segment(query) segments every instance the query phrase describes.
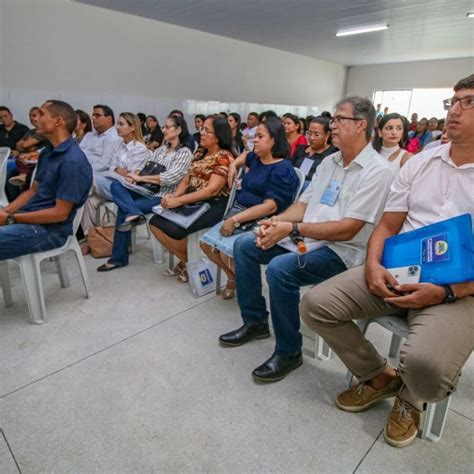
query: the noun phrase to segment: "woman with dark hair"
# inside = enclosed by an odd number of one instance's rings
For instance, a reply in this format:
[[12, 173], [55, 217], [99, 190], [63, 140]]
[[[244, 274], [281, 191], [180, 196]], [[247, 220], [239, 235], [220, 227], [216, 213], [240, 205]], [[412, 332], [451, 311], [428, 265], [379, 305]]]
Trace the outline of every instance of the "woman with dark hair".
[[245, 148], [242, 136], [241, 127], [240, 129], [241, 121], [241, 116], [237, 113], [233, 112], [228, 115], [227, 120], [229, 124], [232, 134], [233, 152], [236, 156], [243, 152]]
[[79, 144], [86, 133], [92, 131], [92, 124], [90, 116], [84, 111], [79, 109], [75, 111], [77, 116], [77, 125], [73, 133], [73, 137], [76, 143]]
[[241, 187], [237, 192], [235, 201], [232, 208], [227, 214], [224, 219], [205, 234], [202, 239], [201, 246], [204, 253], [227, 274], [227, 288], [221, 292], [222, 299], [231, 299], [235, 293], [235, 278], [233, 261], [232, 257], [234, 240], [243, 232], [250, 231], [257, 220], [284, 211], [293, 201], [299, 185], [299, 180], [291, 164], [287, 159], [289, 148], [284, 130], [280, 120], [275, 118], [269, 118], [263, 123], [258, 125], [254, 145], [254, 151], [240, 155], [230, 166], [228, 178], [228, 183], [230, 187], [236, 174], [236, 168], [244, 167], [247, 171], [242, 180]]
[[161, 207], [168, 209], [178, 208], [185, 205], [205, 202], [210, 204], [210, 208], [190, 226], [186, 229], [159, 215], [154, 215], [150, 222], [150, 228], [153, 234], [170, 253], [178, 258], [179, 262], [174, 268], [168, 269], [163, 274], [167, 276], [178, 276], [177, 281], [183, 283], [188, 281], [186, 266], [187, 260], [187, 236], [199, 230], [213, 226], [222, 219], [227, 203], [229, 192], [227, 181], [229, 167], [233, 160], [232, 150], [232, 138], [230, 128], [226, 119], [219, 115], [208, 116], [205, 121], [201, 133], [200, 148], [196, 151], [195, 156], [188, 173], [180, 183], [175, 193], [166, 195], [162, 198]]
[[201, 114], [196, 114], [194, 118], [194, 124], [197, 131], [193, 135], [194, 140], [198, 148], [200, 145], [200, 132], [203, 126], [204, 122], [206, 118], [205, 115]]
[[414, 153], [417, 153], [423, 149], [426, 144], [432, 140], [432, 135], [428, 128], [428, 118], [424, 117], [417, 122], [416, 129], [408, 133], [408, 139], [407, 150]]
[[293, 166], [300, 169], [305, 176], [305, 182], [303, 190], [309, 185], [317, 168], [324, 158], [336, 152], [337, 148], [332, 146], [330, 138], [330, 120], [324, 117], [320, 116], [313, 118], [310, 122], [306, 135], [309, 145], [297, 145], [293, 159]]
[[[156, 150], [153, 155], [145, 160], [136, 171], [127, 174], [124, 178], [126, 182], [143, 187], [154, 194], [150, 196], [128, 189], [119, 181], [114, 181], [111, 186], [112, 197], [118, 208], [112, 255], [108, 262], [97, 268], [99, 272], [109, 271], [127, 265], [129, 260], [129, 249], [131, 241], [131, 228], [146, 222], [145, 214], [151, 213], [154, 206], [160, 204], [163, 196], [174, 192], [188, 170], [193, 157], [191, 151], [184, 145], [189, 136], [186, 122], [181, 116], [174, 115], [168, 117], [163, 128], [166, 144]], [[162, 170], [157, 174], [140, 174], [147, 168], [158, 167]]]
[[296, 149], [297, 145], [309, 145], [306, 139], [301, 133], [301, 126], [299, 118], [295, 115], [290, 113], [284, 114], [283, 123], [287, 139], [290, 145], [290, 151], [289, 158], [293, 159]]
[[398, 173], [400, 169], [406, 162], [413, 155], [404, 149], [408, 139], [408, 131], [409, 125], [407, 119], [398, 113], [390, 113], [383, 116], [380, 120], [375, 138], [373, 144], [374, 149], [383, 157], [388, 161], [388, 164], [394, 176]]
[[146, 126], [147, 132], [144, 136], [145, 143], [149, 149], [153, 151], [162, 145], [164, 136], [160, 126], [157, 118], [153, 115], [149, 115], [146, 119]]

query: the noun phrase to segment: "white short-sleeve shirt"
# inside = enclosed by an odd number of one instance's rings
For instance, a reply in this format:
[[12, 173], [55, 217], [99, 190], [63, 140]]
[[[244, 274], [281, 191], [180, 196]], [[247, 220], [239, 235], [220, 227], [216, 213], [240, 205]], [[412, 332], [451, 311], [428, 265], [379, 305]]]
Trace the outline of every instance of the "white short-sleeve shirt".
[[[347, 167], [343, 169], [343, 160], [341, 152], [337, 152], [325, 158], [316, 171], [310, 184], [299, 200], [307, 205], [303, 219], [304, 223], [312, 223], [332, 221], [338, 221], [344, 218], [351, 218], [365, 221], [365, 226], [349, 241], [333, 241], [326, 243], [343, 261], [348, 268], [363, 264], [365, 257], [368, 240], [376, 224], [380, 220], [392, 179], [392, 173], [384, 160], [369, 143]], [[321, 199], [329, 183], [333, 179], [342, 182], [340, 194], [333, 206], [321, 203]]]
[[392, 184], [385, 208], [385, 212], [406, 212], [407, 214], [400, 233], [409, 231], [463, 214], [468, 213], [474, 218], [474, 163], [456, 166], [450, 157], [451, 144], [449, 143], [422, 152], [412, 157], [402, 168]]
[[122, 138], [118, 136], [117, 131], [115, 127], [111, 127], [107, 130], [100, 134], [95, 131], [88, 132], [81, 141], [79, 146], [85, 154], [93, 169], [94, 173], [102, 171], [108, 170], [113, 163], [118, 149], [123, 142]]

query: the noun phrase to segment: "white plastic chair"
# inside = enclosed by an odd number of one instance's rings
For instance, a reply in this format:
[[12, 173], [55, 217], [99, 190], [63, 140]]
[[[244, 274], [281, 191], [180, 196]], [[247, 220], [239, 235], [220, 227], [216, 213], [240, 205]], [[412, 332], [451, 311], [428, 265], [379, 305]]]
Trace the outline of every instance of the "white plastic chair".
[[296, 203], [298, 200], [302, 192], [305, 182], [305, 176], [299, 168], [293, 168], [298, 177], [300, 182], [298, 190], [296, 194], [294, 202]]
[[11, 150], [7, 147], [0, 147], [0, 208], [6, 207], [8, 205], [8, 201], [4, 191], [6, 182], [7, 174], [7, 170], [8, 158], [10, 155]]
[[[420, 438], [433, 442], [437, 442], [441, 439], [451, 399], [451, 395], [444, 400], [438, 403], [428, 403], [422, 422], [420, 433]], [[378, 324], [392, 333], [392, 338], [389, 351], [389, 357], [397, 357], [403, 340], [407, 337], [409, 329], [406, 320], [402, 318], [393, 316], [385, 316], [379, 318], [368, 320], [358, 320], [357, 323], [365, 336], [370, 324], [374, 323]], [[331, 352], [327, 345], [321, 337], [317, 344], [321, 347], [321, 352], [325, 355], [326, 359], [331, 356]], [[350, 386], [353, 377], [352, 373], [348, 371], [346, 376]]]
[[13, 303], [13, 301], [9, 277], [8, 264], [6, 261], [0, 261], [0, 284], [2, 285], [2, 289], [5, 306], [11, 306]]
[[[43, 252], [39, 252], [22, 256], [14, 259], [19, 265], [30, 315], [30, 322], [37, 324], [42, 324], [46, 322], [47, 316], [42, 285], [40, 264], [44, 259], [53, 258], [56, 264], [60, 281], [61, 287], [65, 288], [70, 286], [70, 282], [66, 267], [62, 258], [63, 254], [69, 251], [74, 251], [79, 266], [87, 299], [92, 296], [86, 267], [79, 244], [75, 235], [80, 224], [83, 211], [83, 206], [77, 210], [73, 223], [73, 234], [69, 236], [66, 242], [62, 247]], [[8, 268], [5, 262], [0, 262], [0, 275], [8, 281], [3, 281], [3, 292], [7, 294], [10, 298], [5, 297], [5, 302], [11, 301], [10, 283], [8, 277]]]

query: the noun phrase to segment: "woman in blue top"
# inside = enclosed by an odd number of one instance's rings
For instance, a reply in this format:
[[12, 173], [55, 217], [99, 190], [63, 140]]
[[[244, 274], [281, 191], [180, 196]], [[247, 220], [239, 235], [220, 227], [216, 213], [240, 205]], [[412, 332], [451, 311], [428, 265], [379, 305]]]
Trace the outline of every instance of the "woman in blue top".
[[254, 143], [254, 151], [240, 155], [230, 166], [228, 177], [230, 186], [235, 178], [237, 168], [244, 166], [246, 170], [232, 208], [225, 217], [223, 222], [219, 223], [207, 232], [202, 239], [201, 248], [208, 258], [212, 261], [226, 273], [228, 279], [226, 288], [220, 295], [225, 299], [231, 299], [235, 293], [235, 277], [232, 257], [234, 240], [246, 231], [250, 231], [257, 220], [283, 211], [294, 201], [299, 185], [299, 180], [290, 161], [286, 159], [289, 154], [289, 146], [282, 123], [279, 119], [270, 118], [257, 127], [256, 135]]

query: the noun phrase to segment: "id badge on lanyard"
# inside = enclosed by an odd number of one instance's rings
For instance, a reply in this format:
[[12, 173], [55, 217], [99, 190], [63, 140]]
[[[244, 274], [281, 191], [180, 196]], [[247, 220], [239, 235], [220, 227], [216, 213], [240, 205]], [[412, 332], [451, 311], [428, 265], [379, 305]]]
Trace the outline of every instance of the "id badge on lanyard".
[[320, 203], [333, 207], [336, 202], [342, 188], [343, 180], [331, 179], [328, 184], [322, 196], [321, 195]]

